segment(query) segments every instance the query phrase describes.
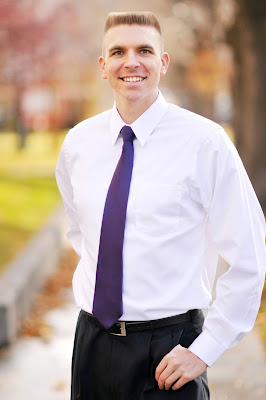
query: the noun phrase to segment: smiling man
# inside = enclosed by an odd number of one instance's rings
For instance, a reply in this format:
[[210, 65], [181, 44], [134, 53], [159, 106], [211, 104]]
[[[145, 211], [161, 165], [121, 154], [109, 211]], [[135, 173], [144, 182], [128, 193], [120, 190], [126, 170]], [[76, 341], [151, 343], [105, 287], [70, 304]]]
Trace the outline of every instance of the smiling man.
[[103, 56], [99, 58], [100, 70], [103, 78], [107, 79], [114, 92], [117, 108], [124, 121], [129, 125], [139, 118], [154, 102], [158, 96], [158, 88], [160, 77], [166, 74], [169, 62], [169, 57], [167, 53], [163, 51], [163, 45], [161, 35], [155, 27], [151, 26], [132, 24], [134, 25], [118, 25], [112, 26], [107, 24], [103, 48]]
[[[265, 224], [261, 208], [236, 150], [221, 127], [215, 123], [165, 101], [158, 88], [160, 77], [166, 74], [170, 58], [164, 50], [159, 23], [151, 12], [138, 13], [110, 13], [106, 21], [102, 55], [99, 59], [100, 73], [112, 88], [115, 100], [113, 108], [82, 122], [69, 131], [62, 147], [56, 170], [56, 177], [64, 203], [69, 226], [68, 237], [74, 249], [81, 257], [73, 278], [73, 290], [77, 306], [81, 309], [77, 324], [72, 363], [72, 400], [168, 400], [209, 400], [206, 370], [229, 348], [236, 344], [253, 326], [259, 306], [264, 279], [266, 261], [264, 240]], [[215, 302], [210, 306], [218, 253], [230, 264], [229, 271], [217, 281]], [[201, 310], [210, 308], [205, 321]]]

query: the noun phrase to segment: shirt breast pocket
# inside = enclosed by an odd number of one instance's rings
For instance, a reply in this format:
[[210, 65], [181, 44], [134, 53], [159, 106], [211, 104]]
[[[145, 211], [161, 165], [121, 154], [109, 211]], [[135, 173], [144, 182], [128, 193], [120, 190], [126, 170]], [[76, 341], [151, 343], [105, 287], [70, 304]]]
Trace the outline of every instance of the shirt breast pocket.
[[151, 182], [147, 182], [147, 183], [140, 185], [137, 191], [136, 198], [136, 229], [151, 235], [156, 236], [171, 234], [177, 231], [179, 227], [181, 198], [182, 192], [181, 184], [174, 184]]

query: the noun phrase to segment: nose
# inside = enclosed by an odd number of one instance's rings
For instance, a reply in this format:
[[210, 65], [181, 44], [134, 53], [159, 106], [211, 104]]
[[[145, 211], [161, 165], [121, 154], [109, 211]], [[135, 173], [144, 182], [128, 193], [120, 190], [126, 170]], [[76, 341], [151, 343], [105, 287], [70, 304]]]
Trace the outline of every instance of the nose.
[[126, 53], [126, 54], [124, 66], [128, 68], [135, 68], [139, 66], [140, 65], [137, 54], [132, 50], [131, 50]]

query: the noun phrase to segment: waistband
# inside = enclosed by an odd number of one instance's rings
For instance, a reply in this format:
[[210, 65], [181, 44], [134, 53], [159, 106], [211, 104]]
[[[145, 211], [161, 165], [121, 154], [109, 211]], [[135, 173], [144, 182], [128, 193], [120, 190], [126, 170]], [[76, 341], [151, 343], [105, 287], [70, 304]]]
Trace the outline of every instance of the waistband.
[[201, 310], [194, 309], [196, 310], [190, 310], [183, 314], [173, 316], [165, 318], [155, 320], [145, 321], [118, 321], [110, 328], [106, 330], [97, 319], [94, 315], [87, 312], [83, 310], [81, 310], [82, 313], [89, 317], [92, 323], [104, 329], [111, 334], [121, 336], [126, 336], [130, 332], [138, 332], [157, 329], [165, 327], [170, 327], [170, 326], [192, 321], [198, 317], [202, 313]]

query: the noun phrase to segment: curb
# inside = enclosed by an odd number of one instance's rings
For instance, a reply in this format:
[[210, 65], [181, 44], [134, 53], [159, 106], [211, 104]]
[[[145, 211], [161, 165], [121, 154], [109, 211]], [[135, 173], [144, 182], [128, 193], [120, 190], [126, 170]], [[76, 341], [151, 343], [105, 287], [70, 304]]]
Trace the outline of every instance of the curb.
[[48, 275], [57, 267], [59, 259], [66, 245], [65, 234], [65, 218], [63, 208], [60, 207], [53, 213], [48, 222], [30, 241], [16, 259], [9, 264], [0, 279], [0, 347], [8, 345], [13, 343], [17, 335], [24, 317], [29, 311], [35, 297]]

